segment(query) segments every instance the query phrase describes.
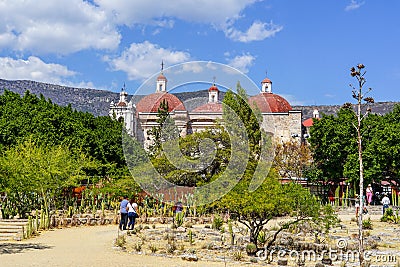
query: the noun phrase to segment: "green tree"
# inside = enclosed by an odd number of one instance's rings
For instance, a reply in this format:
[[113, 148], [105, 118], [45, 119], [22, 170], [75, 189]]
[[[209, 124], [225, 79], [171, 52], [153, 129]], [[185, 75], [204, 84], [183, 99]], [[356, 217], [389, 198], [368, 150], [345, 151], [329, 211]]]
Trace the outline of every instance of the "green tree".
[[[400, 122], [400, 106], [395, 104], [393, 111], [388, 113], [383, 116], [371, 114], [366, 118], [365, 123], [368, 128], [363, 133], [363, 161], [365, 168], [364, 172], [365, 176], [365, 182], [370, 183], [374, 182], [377, 183], [383, 180], [394, 180], [398, 179], [400, 172], [399, 165], [400, 167]], [[357, 169], [353, 171], [353, 175], [357, 175]]]
[[174, 121], [171, 117], [169, 111], [169, 105], [167, 100], [163, 99], [160, 103], [160, 106], [158, 107], [157, 116], [156, 123], [157, 121], [157, 126], [155, 126], [150, 130], [148, 132], [152, 139], [152, 143], [149, 147], [150, 156], [155, 157], [159, 156], [162, 150], [162, 144], [168, 141], [179, 138], [179, 133]]
[[315, 172], [322, 176], [317, 178], [327, 181], [331, 181], [337, 184], [344, 175], [343, 166], [348, 162], [350, 157], [356, 153], [356, 131], [353, 125], [356, 121], [352, 110], [347, 108], [341, 108], [336, 115], [325, 115], [324, 113], [320, 120], [314, 120], [314, 124], [310, 129], [310, 138], [308, 139], [312, 153], [315, 166], [319, 171]]
[[0, 158], [0, 189], [7, 194], [8, 201], [12, 203], [15, 207], [18, 215], [23, 218], [33, 209], [38, 208], [42, 205], [46, 211], [49, 211], [51, 204], [54, 209], [58, 199], [63, 195], [63, 189], [73, 185], [77, 185], [82, 178], [85, 177], [85, 169], [96, 168], [99, 163], [82, 153], [73, 153], [68, 149], [62, 146], [51, 146], [39, 145], [30, 139], [4, 151]]
[[[273, 154], [271, 150], [272, 144], [269, 137], [261, 128], [259, 122], [261, 121], [260, 112], [252, 110], [247, 101], [245, 90], [238, 85], [238, 94], [228, 91], [224, 99], [224, 125], [230, 135], [231, 148], [240, 146], [238, 159], [245, 162], [245, 172], [239, 177], [240, 181], [235, 185], [233, 189], [214, 204], [217, 209], [228, 212], [241, 223], [245, 225], [249, 230], [250, 234], [250, 241], [258, 247], [257, 238], [260, 232], [267, 223], [272, 219], [283, 216], [290, 215], [292, 219], [288, 220], [276, 234], [267, 246], [270, 247], [279, 233], [290, 226], [305, 220], [315, 220], [325, 218], [322, 214], [323, 207], [319, 203], [315, 197], [307, 190], [298, 185], [293, 184], [283, 185], [279, 182], [277, 174], [275, 170], [270, 170], [270, 162]], [[240, 169], [232, 171], [236, 176], [240, 174]], [[256, 181], [257, 187], [253, 186], [254, 181]], [[240, 125], [241, 121], [244, 126]]]

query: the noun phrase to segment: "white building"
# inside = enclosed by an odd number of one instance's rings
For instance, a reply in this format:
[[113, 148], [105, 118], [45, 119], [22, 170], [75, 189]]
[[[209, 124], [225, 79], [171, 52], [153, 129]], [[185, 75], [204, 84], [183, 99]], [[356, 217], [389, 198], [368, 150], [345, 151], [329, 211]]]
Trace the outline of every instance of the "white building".
[[[129, 103], [127, 99], [127, 94], [124, 89], [121, 91], [119, 101], [116, 105], [111, 101], [109, 115], [118, 119], [123, 119], [128, 133], [135, 137], [140, 141], [144, 143], [144, 147], [148, 147], [151, 142], [151, 138], [147, 132], [157, 125], [157, 112], [161, 102], [165, 99], [168, 103], [170, 115], [174, 121], [179, 131], [181, 136], [204, 130], [208, 127], [212, 127], [217, 120], [221, 120], [223, 112], [219, 91], [214, 83], [208, 90], [209, 95], [207, 103], [188, 111], [180, 99], [167, 91], [167, 80], [162, 71], [155, 82], [155, 92], [142, 98], [135, 107], [131, 100]], [[291, 106], [286, 99], [272, 92], [272, 83], [270, 79], [266, 78], [261, 82], [261, 89], [259, 94], [249, 98], [249, 104], [257, 106], [261, 113], [263, 118], [261, 127], [274, 135], [277, 141], [284, 142], [296, 139], [301, 142], [303, 137], [302, 120], [302, 114], [301, 110], [293, 110]]]

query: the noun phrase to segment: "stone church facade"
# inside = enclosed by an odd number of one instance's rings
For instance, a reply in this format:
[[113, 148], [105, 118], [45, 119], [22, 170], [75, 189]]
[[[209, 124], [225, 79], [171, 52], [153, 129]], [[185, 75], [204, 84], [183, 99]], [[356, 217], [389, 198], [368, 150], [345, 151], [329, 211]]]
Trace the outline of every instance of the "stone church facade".
[[[146, 149], [151, 143], [152, 139], [147, 132], [157, 125], [157, 112], [161, 102], [165, 100], [168, 102], [168, 110], [178, 129], [181, 136], [204, 130], [209, 127], [213, 126], [217, 120], [222, 120], [222, 116], [223, 112], [221, 100], [219, 96], [220, 91], [214, 83], [208, 90], [208, 102], [191, 110], [187, 110], [183, 102], [176, 96], [167, 92], [167, 79], [162, 71], [156, 80], [154, 93], [145, 96], [135, 105], [132, 99], [128, 102], [128, 95], [124, 89], [120, 92], [120, 98], [117, 103], [111, 102], [110, 106], [109, 115], [123, 121], [128, 133], [136, 138], [143, 143]], [[303, 142], [304, 132], [302, 125], [302, 114], [301, 110], [293, 110], [288, 101], [279, 95], [272, 93], [272, 81], [266, 77], [261, 83], [260, 93], [249, 98], [249, 105], [255, 105], [261, 111], [262, 119], [261, 127], [274, 135], [275, 141], [280, 142], [284, 142], [295, 140], [299, 142]]]

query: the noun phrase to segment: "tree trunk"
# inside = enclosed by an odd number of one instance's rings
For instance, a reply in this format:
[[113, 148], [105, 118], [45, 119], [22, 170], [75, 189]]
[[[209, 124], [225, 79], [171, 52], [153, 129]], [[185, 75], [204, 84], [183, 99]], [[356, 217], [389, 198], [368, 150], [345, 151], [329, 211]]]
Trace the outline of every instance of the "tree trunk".
[[359, 168], [360, 182], [359, 180], [360, 195], [359, 193], [360, 198], [358, 218], [359, 230], [359, 258], [360, 266], [363, 266], [364, 259], [363, 238], [363, 224], [362, 226], [363, 218], [363, 198], [364, 200], [363, 189], [364, 191], [363, 185], [364, 181], [363, 176], [363, 170], [362, 151], [362, 147], [361, 124], [361, 120], [362, 120], [361, 116], [362, 86], [360, 82], [360, 84], [358, 97], [357, 124], [358, 149], [359, 161]]

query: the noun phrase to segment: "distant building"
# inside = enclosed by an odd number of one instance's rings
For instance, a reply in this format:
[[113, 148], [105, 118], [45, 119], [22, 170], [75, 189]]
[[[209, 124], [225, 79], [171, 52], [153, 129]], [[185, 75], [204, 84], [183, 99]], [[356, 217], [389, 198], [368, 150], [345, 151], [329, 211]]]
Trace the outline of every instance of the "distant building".
[[310, 127], [313, 126], [314, 120], [315, 119], [319, 120], [320, 118], [318, 109], [315, 108], [313, 112], [313, 114], [312, 118], [309, 118], [303, 121], [302, 126], [303, 124], [303, 138], [306, 139], [310, 137]]
[[[131, 101], [128, 102], [126, 90], [122, 89], [118, 103], [111, 102], [110, 106], [109, 115], [118, 119], [123, 120], [126, 128], [129, 134], [136, 137], [139, 141], [143, 142], [145, 148], [148, 148], [152, 141], [148, 131], [157, 125], [157, 112], [161, 102], [165, 99], [168, 103], [170, 115], [178, 129], [181, 136], [204, 130], [209, 127], [214, 126], [217, 120], [222, 120], [222, 116], [223, 112], [221, 100], [219, 98], [219, 90], [214, 83], [208, 90], [208, 103], [196, 107], [190, 111], [188, 111], [182, 101], [177, 97], [167, 92], [167, 79], [161, 70], [160, 74], [157, 78], [155, 86], [155, 92], [142, 98], [136, 105]], [[258, 108], [261, 111], [262, 119], [261, 127], [268, 132], [272, 133], [278, 142], [285, 142], [293, 140], [303, 141], [304, 130], [302, 126], [302, 114], [301, 110], [293, 110], [288, 101], [279, 95], [272, 93], [272, 81], [266, 77], [261, 83], [261, 89], [259, 94], [249, 98], [249, 104]]]

